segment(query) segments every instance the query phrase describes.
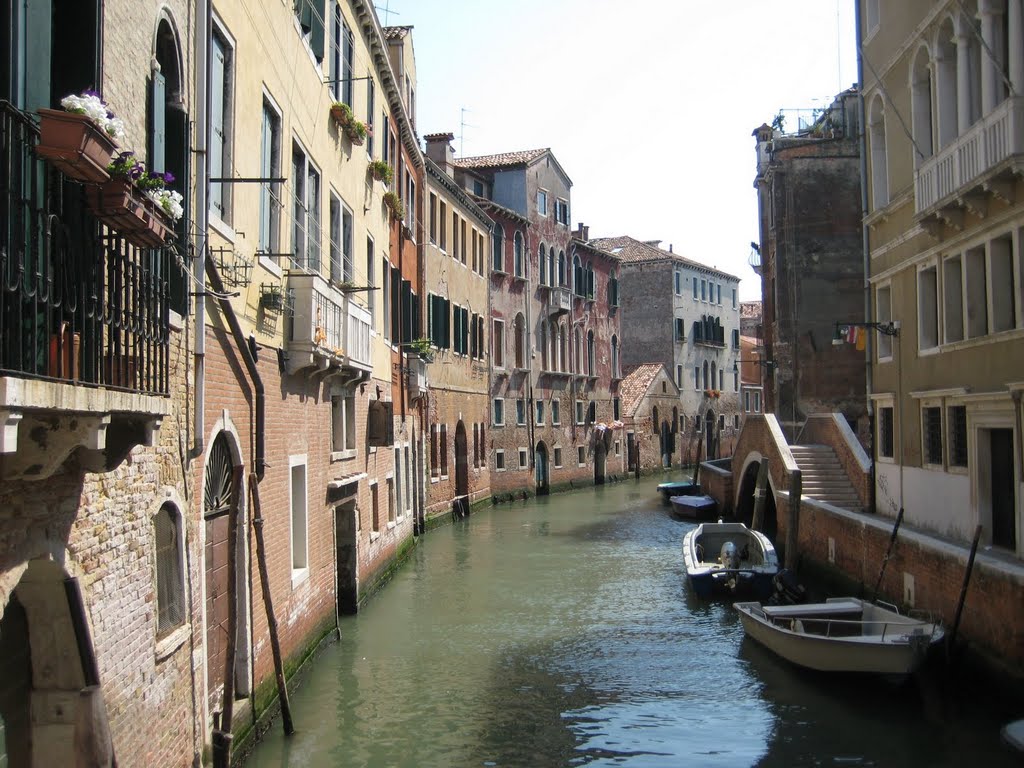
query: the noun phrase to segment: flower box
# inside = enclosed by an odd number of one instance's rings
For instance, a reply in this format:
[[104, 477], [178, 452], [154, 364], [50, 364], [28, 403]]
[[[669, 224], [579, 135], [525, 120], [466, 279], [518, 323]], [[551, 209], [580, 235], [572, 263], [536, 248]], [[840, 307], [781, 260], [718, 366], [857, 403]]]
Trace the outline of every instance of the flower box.
[[172, 233], [170, 220], [162, 210], [154, 203], [148, 200], [145, 209], [145, 227], [129, 235], [128, 239], [135, 244], [146, 247], [157, 248], [163, 247]]
[[146, 206], [143, 196], [130, 181], [123, 179], [111, 179], [100, 186], [87, 188], [87, 203], [90, 209], [97, 218], [109, 227], [125, 235], [138, 232], [148, 227], [146, 216]]
[[88, 116], [59, 110], [39, 109], [40, 121], [40, 141], [35, 151], [68, 177], [82, 182], [101, 183], [109, 181], [110, 177], [106, 169], [117, 146], [113, 139]]
[[79, 366], [81, 342], [81, 335], [77, 332], [72, 333], [67, 322], [62, 322], [60, 334], [52, 334], [50, 337], [47, 376], [74, 381], [79, 380]]
[[331, 116], [338, 125], [343, 127], [348, 125], [352, 118], [352, 112], [351, 108], [344, 104], [335, 104], [331, 106], [330, 111]]

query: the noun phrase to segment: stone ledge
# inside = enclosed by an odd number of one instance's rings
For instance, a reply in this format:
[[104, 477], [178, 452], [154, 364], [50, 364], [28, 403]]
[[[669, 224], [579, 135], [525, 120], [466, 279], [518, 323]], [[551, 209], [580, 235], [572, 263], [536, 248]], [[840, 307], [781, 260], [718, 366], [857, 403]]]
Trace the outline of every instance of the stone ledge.
[[157, 395], [151, 395], [58, 382], [5, 376], [0, 378], [0, 409], [11, 410], [52, 410], [68, 412], [101, 414], [106, 413], [136, 413], [162, 417], [168, 415], [171, 409], [170, 398]]

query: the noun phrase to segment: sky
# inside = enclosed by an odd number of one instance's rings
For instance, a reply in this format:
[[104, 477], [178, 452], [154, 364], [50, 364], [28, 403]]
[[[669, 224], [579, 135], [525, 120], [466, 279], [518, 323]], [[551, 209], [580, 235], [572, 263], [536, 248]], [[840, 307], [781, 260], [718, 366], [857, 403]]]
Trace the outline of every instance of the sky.
[[456, 156], [471, 156], [549, 146], [572, 181], [571, 225], [588, 224], [591, 238], [629, 235], [642, 240], [661, 240], [662, 247], [740, 277], [741, 300], [760, 299], [760, 280], [746, 262], [758, 234], [753, 130], [782, 109], [825, 107], [834, 95], [857, 82], [853, 0], [724, 0], [698, 3], [692, 0], [516, 0], [376, 0], [382, 25], [412, 25], [418, 81], [418, 134], [453, 132]]

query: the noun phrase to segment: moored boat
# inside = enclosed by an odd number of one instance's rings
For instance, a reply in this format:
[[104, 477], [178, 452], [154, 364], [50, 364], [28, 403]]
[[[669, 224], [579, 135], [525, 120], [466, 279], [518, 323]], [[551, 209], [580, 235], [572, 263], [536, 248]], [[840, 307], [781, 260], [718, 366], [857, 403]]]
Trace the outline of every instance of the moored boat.
[[705, 495], [679, 495], [669, 497], [673, 516], [683, 519], [692, 520], [706, 520], [713, 519], [717, 512], [717, 502], [712, 497]]
[[657, 487], [658, 492], [662, 495], [663, 499], [667, 501], [674, 496], [681, 496], [700, 495], [700, 485], [691, 481], [675, 481], [660, 483]]
[[942, 626], [931, 619], [904, 615], [892, 608], [854, 598], [830, 598], [824, 603], [783, 606], [770, 606], [755, 602], [739, 602], [734, 604], [746, 634], [753, 639], [794, 664], [818, 671], [872, 673], [890, 675], [904, 675], [913, 672], [924, 660], [930, 647], [943, 638]]
[[715, 592], [752, 593], [764, 599], [768, 598], [774, 590], [773, 579], [779, 568], [778, 559], [773, 545], [765, 535], [742, 524], [717, 522], [701, 524], [686, 533], [683, 540], [683, 555], [689, 581], [698, 596], [709, 597]]

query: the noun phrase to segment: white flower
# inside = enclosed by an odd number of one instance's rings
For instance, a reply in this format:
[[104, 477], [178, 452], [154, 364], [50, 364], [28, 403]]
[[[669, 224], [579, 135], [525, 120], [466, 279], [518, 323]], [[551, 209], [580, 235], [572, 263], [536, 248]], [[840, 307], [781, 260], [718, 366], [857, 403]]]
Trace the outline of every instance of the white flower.
[[150, 199], [162, 208], [172, 220], [179, 220], [183, 214], [183, 198], [181, 194], [172, 190], [162, 189], [160, 190], [153, 190], [146, 193]]
[[115, 139], [122, 139], [125, 135], [124, 125], [122, 120], [113, 115], [99, 96], [93, 93], [78, 95], [69, 95], [61, 100], [61, 104], [64, 109], [75, 114], [82, 114], [88, 117], [102, 130]]

